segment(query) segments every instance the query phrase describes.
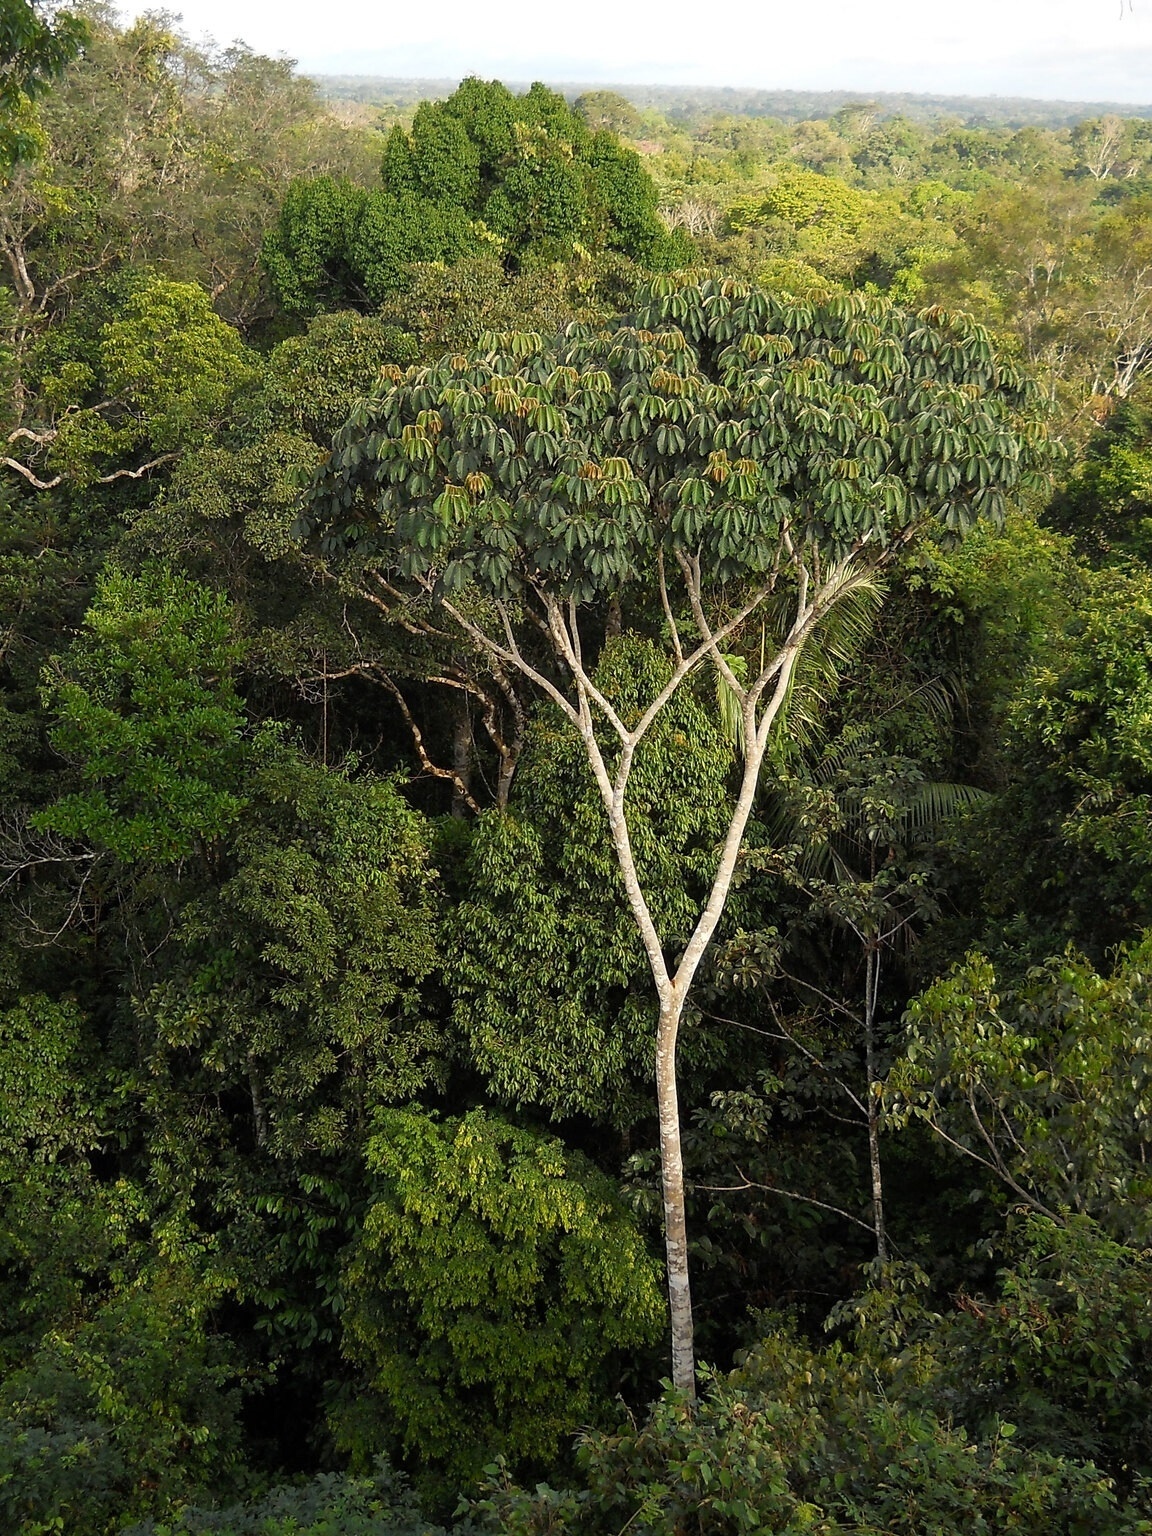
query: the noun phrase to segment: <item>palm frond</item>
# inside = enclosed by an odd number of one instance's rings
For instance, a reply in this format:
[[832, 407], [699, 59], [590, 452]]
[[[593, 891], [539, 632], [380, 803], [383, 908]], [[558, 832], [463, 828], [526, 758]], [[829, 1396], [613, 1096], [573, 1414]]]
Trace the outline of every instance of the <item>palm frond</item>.
[[900, 819], [909, 831], [922, 832], [937, 828], [954, 817], [962, 810], [985, 804], [991, 797], [988, 793], [973, 786], [946, 782], [923, 781], [917, 785], [915, 791], [903, 809]]
[[[718, 665], [715, 670], [717, 708], [722, 732], [736, 753], [743, 754], [745, 737], [744, 720], [741, 700]], [[737, 681], [743, 685], [747, 681], [748, 665], [746, 658], [735, 654], [724, 654], [723, 659]]]
[[794, 671], [782, 711], [781, 727], [786, 724], [786, 731], [778, 728], [778, 739], [786, 734], [800, 749], [808, 749], [814, 744], [827, 700], [834, 691], [845, 667], [855, 659], [872, 633], [876, 615], [884, 596], [884, 586], [872, 576], [857, 576], [833, 601], [832, 605], [806, 642]]

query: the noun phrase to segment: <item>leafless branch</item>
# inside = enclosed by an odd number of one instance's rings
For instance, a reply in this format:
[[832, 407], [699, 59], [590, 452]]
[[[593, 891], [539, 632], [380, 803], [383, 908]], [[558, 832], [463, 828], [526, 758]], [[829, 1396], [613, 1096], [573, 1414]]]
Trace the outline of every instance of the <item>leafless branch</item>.
[[380, 669], [374, 669], [375, 675], [381, 684], [395, 699], [409, 728], [417, 756], [425, 772], [429, 775], [452, 783], [463, 801], [476, 815], [480, 814], [480, 807], [473, 797], [461, 776], [453, 770], [435, 764], [427, 753], [422, 733], [412, 714], [407, 702], [401, 690], [387, 673]]
[[3, 456], [0, 461], [3, 465], [19, 474], [37, 490], [46, 491], [53, 489], [62, 483], [63, 476], [59, 474], [47, 481], [42, 480], [29, 468], [11, 457]]
[[839, 1216], [871, 1233], [873, 1229], [871, 1223], [861, 1219], [844, 1209], [801, 1193], [747, 1179], [739, 1168], [737, 1170], [744, 1182], [739, 1184], [723, 1186], [696, 1184], [694, 1188], [708, 1192], [723, 1193], [739, 1193], [753, 1190], [778, 1195], [807, 1204]]
[[[102, 485], [111, 484], [122, 479], [138, 480], [153, 470], [178, 458], [178, 453], [168, 452], [155, 458], [135, 469], [121, 469], [95, 479], [93, 483]], [[64, 474], [58, 474], [49, 480], [42, 480], [27, 466], [10, 457], [5, 456], [0, 459], [0, 463], [24, 477], [35, 489], [43, 491], [54, 489], [64, 481]]]
[[683, 662], [683, 651], [678, 629], [671, 606], [667, 586], [664, 553], [661, 547], [657, 553], [657, 567], [660, 593], [663, 610], [668, 623], [675, 656], [679, 664]]

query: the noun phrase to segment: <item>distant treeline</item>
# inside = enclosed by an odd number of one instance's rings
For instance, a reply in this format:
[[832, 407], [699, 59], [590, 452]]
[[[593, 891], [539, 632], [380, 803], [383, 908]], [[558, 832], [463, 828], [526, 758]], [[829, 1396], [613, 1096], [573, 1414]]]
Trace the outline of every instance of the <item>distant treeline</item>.
[[[830, 118], [851, 104], [866, 104], [882, 118], [901, 117], [924, 122], [956, 117], [969, 124], [1060, 127], [1108, 114], [1129, 117], [1152, 117], [1152, 106], [1127, 103], [1066, 101], [994, 96], [956, 96], [885, 92], [759, 90], [734, 88], [615, 84], [610, 86], [564, 82], [551, 87], [572, 101], [590, 91], [611, 89], [641, 109], [656, 109], [675, 121], [691, 121], [717, 114], [777, 118], [788, 123]], [[459, 83], [458, 79], [408, 79], [363, 75], [313, 75], [321, 95], [327, 99], [402, 109], [449, 96]], [[504, 82], [517, 94], [528, 91], [528, 82]]]

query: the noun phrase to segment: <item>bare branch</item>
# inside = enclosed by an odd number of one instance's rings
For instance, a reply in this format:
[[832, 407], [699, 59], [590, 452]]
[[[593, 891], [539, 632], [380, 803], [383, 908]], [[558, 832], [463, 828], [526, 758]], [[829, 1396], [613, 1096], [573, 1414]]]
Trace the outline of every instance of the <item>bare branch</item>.
[[507, 608], [503, 601], [496, 604], [507, 643], [506, 649], [501, 647], [476, 625], [466, 619], [446, 601], [445, 606], [461, 626], [481, 643], [496, 660], [512, 665], [544, 692], [579, 729], [581, 721], [579, 711], [559, 688], [524, 657], [515, 636]]
[[21, 475], [37, 490], [45, 491], [53, 489], [62, 483], [63, 476], [59, 474], [49, 481], [40, 480], [29, 468], [18, 461], [6, 456], [0, 457], [0, 463]]
[[[449, 638], [448, 633], [432, 624], [428, 620], [419, 618], [413, 619], [407, 614], [400, 615], [383, 603], [380, 599], [365, 593], [369, 600], [393, 617], [411, 632], [437, 638]], [[406, 600], [404, 594], [386, 580], [380, 572], [372, 571], [368, 573], [394, 602], [403, 605]]]
[[[772, 587], [766, 586], [757, 590], [753, 598], [742, 607], [734, 617], [707, 638], [677, 665], [667, 683], [650, 705], [630, 734], [633, 744], [637, 746], [680, 684], [709, 654], [715, 653], [719, 643], [735, 632], [770, 595]], [[783, 664], [783, 650], [777, 657], [776, 666]]]
[[52, 442], [58, 435], [58, 429], [52, 428], [40, 432], [21, 426], [9, 433], [7, 440], [9, 445], [19, 440], [27, 440], [37, 445], [42, 446]]
[[678, 560], [680, 564], [697, 628], [710, 651], [716, 667], [737, 698], [743, 703], [746, 696], [746, 689], [738, 680], [730, 665], [720, 650], [704, 613], [700, 591], [701, 583], [698, 561], [692, 562], [678, 552]]
[[693, 1187], [707, 1192], [726, 1193], [736, 1193], [754, 1190], [778, 1195], [808, 1204], [841, 1217], [871, 1233], [873, 1229], [870, 1223], [859, 1218], [844, 1209], [819, 1200], [813, 1197], [775, 1186], [771, 1186], [747, 1179], [738, 1167], [737, 1171], [745, 1179], [741, 1184], [725, 1186], [698, 1184]]
[[109, 484], [124, 478], [138, 480], [150, 471], [176, 459], [179, 455], [175, 452], [168, 452], [154, 459], [134, 470], [121, 469], [100, 478], [95, 483], [102, 484]]
[[[102, 485], [113, 483], [122, 479], [138, 480], [154, 469], [177, 458], [178, 454], [173, 451], [161, 455], [136, 469], [121, 469], [97, 478], [93, 483]], [[0, 459], [0, 463], [21, 475], [37, 490], [46, 491], [56, 488], [63, 482], [64, 474], [58, 474], [50, 480], [42, 480], [25, 465], [10, 457], [5, 456]]]
[[[541, 593], [548, 621], [549, 632], [556, 652], [567, 664], [580, 693], [594, 700], [625, 746], [630, 734], [615, 709], [593, 682], [582, 663], [578, 630], [574, 635], [570, 633], [559, 604], [546, 591]], [[574, 606], [569, 599], [570, 613], [574, 613]]]
[[1008, 1184], [1028, 1206], [1055, 1221], [1060, 1222], [1059, 1216], [1021, 1186], [1007, 1171], [997, 1149], [987, 1136], [977, 1115], [976, 1119], [978, 1128], [992, 1152], [992, 1161], [947, 1133], [936, 1119], [925, 1116], [927, 1122], [938, 1136], [955, 1150], [968, 1157]]
[[675, 656], [678, 663], [682, 663], [684, 659], [682, 646], [676, 621], [671, 607], [666, 580], [664, 553], [662, 547], [657, 550], [657, 567], [661, 600], [664, 613], [668, 623]]
[[427, 753], [422, 733], [413, 716], [402, 692], [388, 674], [376, 668], [375, 673], [381, 683], [394, 697], [409, 728], [418, 758], [424, 771], [431, 776], [445, 780], [453, 784], [461, 798], [475, 814], [480, 815], [480, 807], [473, 797], [461, 776], [453, 770], [441, 767], [433, 762]]

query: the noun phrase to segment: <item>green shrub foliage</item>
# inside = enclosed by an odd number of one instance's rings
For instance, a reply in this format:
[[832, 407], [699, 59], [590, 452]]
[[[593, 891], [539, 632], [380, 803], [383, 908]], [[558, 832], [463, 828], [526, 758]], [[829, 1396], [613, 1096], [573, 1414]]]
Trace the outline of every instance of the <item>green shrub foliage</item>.
[[[1105, 1287], [1084, 1261], [1094, 1244], [1086, 1232], [1068, 1270], [1068, 1245], [1038, 1262], [1049, 1271], [1046, 1286], [1033, 1266], [1053, 1233], [1032, 1227], [1024, 1271], [985, 1322], [975, 1302], [958, 1331], [923, 1311], [913, 1276], [888, 1272], [879, 1290], [859, 1298], [852, 1338], [814, 1349], [770, 1319], [764, 1335], [732, 1375], [713, 1377], [695, 1413], [673, 1395], [657, 1406], [648, 1422], [581, 1439], [577, 1487], [563, 1491], [495, 1482], [483, 1504], [493, 1529], [524, 1535], [560, 1531], [589, 1536], [618, 1531], [625, 1522], [649, 1536], [674, 1536], [685, 1530], [740, 1536], [764, 1533], [872, 1536], [918, 1536], [962, 1530], [1125, 1536], [1148, 1528], [1117, 1482], [1098, 1467], [1036, 1446], [1045, 1381], [1067, 1402], [1075, 1396], [1077, 1375], [1117, 1319], [1092, 1299]], [[996, 1398], [998, 1407], [1032, 1409], [1027, 1428], [972, 1398], [999, 1368], [1021, 1395]], [[1135, 1300], [1133, 1283], [1114, 1271], [1108, 1279], [1126, 1294], [1127, 1309], [1147, 1316], [1147, 1306]], [[1065, 1327], [1044, 1315], [1056, 1303]]]
[[347, 1347], [386, 1406], [402, 1448], [439, 1465], [449, 1477], [466, 1486], [495, 1454], [543, 1464], [580, 1425], [602, 1412], [612, 1357], [650, 1342], [663, 1322], [658, 1269], [615, 1189], [593, 1166], [552, 1138], [522, 1129], [481, 1110], [450, 1120], [409, 1109], [380, 1113], [367, 1153], [373, 1192], [348, 1269]]

